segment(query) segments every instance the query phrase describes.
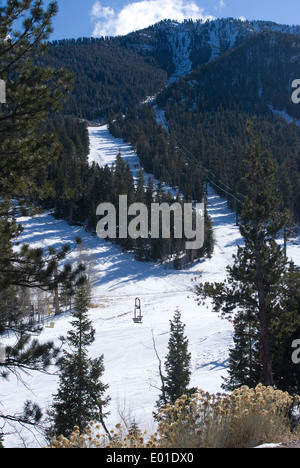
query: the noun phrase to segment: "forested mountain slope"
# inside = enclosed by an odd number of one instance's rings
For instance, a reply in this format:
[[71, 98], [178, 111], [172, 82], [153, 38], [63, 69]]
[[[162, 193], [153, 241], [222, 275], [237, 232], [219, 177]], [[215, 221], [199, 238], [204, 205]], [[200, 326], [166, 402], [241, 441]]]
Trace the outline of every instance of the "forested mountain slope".
[[279, 25], [275, 23], [264, 21], [244, 21], [231, 18], [225, 18], [212, 21], [201, 22], [202, 20], [195, 21], [191, 20], [186, 20], [182, 23], [176, 21], [168, 20], [162, 21], [148, 28], [129, 34], [120, 40], [125, 46], [136, 50], [140, 53], [146, 56], [154, 56], [163, 69], [167, 71], [172, 81], [181, 75], [186, 74], [199, 65], [206, 63], [218, 57], [233, 48], [243, 43], [252, 36], [265, 32], [279, 32], [291, 34], [300, 34], [300, 27], [296, 26]]
[[91, 120], [102, 119], [111, 114], [137, 104], [148, 96], [156, 94], [166, 85], [167, 76], [171, 82], [187, 74], [200, 65], [207, 63], [258, 34], [276, 32], [300, 35], [300, 27], [290, 27], [262, 21], [242, 21], [229, 18], [207, 22], [187, 20], [182, 23], [166, 20], [142, 30], [123, 36], [111, 38], [84, 38], [51, 42], [47, 56], [43, 60], [49, 65], [65, 68], [75, 75], [74, 90], [65, 108], [66, 112]]
[[165, 86], [167, 75], [153, 60], [147, 61], [135, 51], [126, 48], [114, 40], [79, 39], [62, 41], [52, 43], [47, 54], [43, 60], [49, 66], [57, 68], [63, 67], [74, 75], [74, 84], [73, 91], [64, 107], [65, 113], [90, 120], [100, 120], [119, 112], [125, 112], [126, 108], [135, 105], [146, 96], [155, 93]]
[[248, 118], [256, 116], [256, 130], [261, 133], [262, 141], [266, 154], [271, 155], [277, 162], [279, 169], [278, 184], [283, 193], [287, 205], [299, 219], [300, 214], [299, 169], [300, 169], [299, 148], [300, 130], [296, 119], [300, 118], [300, 106], [292, 102], [292, 82], [298, 75], [300, 60], [300, 36], [277, 33], [263, 33], [254, 36], [244, 43], [221, 56], [216, 60], [194, 70], [191, 74], [168, 87], [158, 98], [158, 104], [164, 111], [165, 118], [173, 134], [185, 149], [190, 151], [198, 162], [237, 192], [244, 192], [242, 180], [244, 171], [243, 164], [246, 148], [245, 126]]
[[[243, 161], [246, 149], [245, 127], [249, 117], [257, 116], [256, 130], [261, 133], [264, 150], [277, 161], [279, 168], [278, 184], [283, 193], [286, 204], [298, 219], [300, 218], [300, 195], [299, 126], [289, 120], [300, 119], [300, 106], [292, 102], [292, 82], [299, 77], [300, 53], [300, 27], [285, 26], [263, 21], [241, 21], [228, 19], [204, 22], [186, 21], [182, 23], [167, 20], [123, 37], [58, 41], [51, 43], [46, 62], [52, 65], [66, 67], [75, 77], [74, 89], [64, 109], [65, 113], [91, 120], [109, 120], [115, 136], [124, 137], [134, 146], [146, 170], [153, 173], [155, 177], [180, 188], [187, 198], [201, 199], [206, 176], [212, 181], [225, 184], [230, 193], [244, 192], [245, 188], [241, 180], [244, 173]], [[153, 103], [158, 105], [165, 129], [157, 121], [157, 107], [153, 107]], [[141, 104], [150, 96], [156, 96], [149, 102]], [[280, 114], [289, 118], [279, 118]]]

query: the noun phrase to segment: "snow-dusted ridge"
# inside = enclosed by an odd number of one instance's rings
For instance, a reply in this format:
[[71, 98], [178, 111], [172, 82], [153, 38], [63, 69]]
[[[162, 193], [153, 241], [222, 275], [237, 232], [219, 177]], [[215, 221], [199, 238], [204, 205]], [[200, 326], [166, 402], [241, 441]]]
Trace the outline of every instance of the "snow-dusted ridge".
[[208, 47], [211, 55], [206, 58], [209, 60], [216, 59], [221, 53], [238, 45], [252, 35], [267, 31], [268, 32], [279, 32], [300, 35], [300, 26], [294, 25], [283, 25], [268, 21], [244, 20], [239, 20], [231, 18], [221, 18], [203, 22], [200, 20], [185, 20], [182, 22], [170, 20], [165, 20], [147, 28], [128, 35], [128, 37], [132, 37], [137, 36], [141, 39], [146, 38], [149, 42], [141, 40], [140, 46], [135, 46], [145, 51], [152, 51], [156, 47], [155, 42], [151, 44], [151, 39], [158, 33], [163, 32], [172, 51], [175, 70], [171, 77], [169, 78], [168, 83], [174, 82], [181, 76], [189, 74], [192, 70], [192, 61], [191, 54], [203, 50]]

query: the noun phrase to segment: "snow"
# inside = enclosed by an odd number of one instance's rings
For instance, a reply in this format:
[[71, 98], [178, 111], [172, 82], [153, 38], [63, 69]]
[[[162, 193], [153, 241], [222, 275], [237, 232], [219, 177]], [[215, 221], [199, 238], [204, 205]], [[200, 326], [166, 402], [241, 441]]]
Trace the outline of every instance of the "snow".
[[187, 33], [189, 33], [190, 28], [188, 25], [182, 24], [180, 28], [178, 28], [177, 33], [174, 34], [174, 30], [168, 36], [168, 38], [172, 48], [173, 57], [173, 61], [175, 65], [175, 71], [169, 79], [168, 82], [169, 84], [179, 79], [179, 77], [190, 73], [192, 69], [192, 62], [190, 58], [191, 46], [191, 35]]
[[254, 448], [258, 449], [275, 448], [279, 448], [280, 446], [280, 444], [276, 443], [265, 443], [267, 444], [263, 444], [255, 447]]
[[281, 110], [275, 110], [271, 104], [269, 104], [269, 107], [272, 112], [276, 115], [285, 119], [286, 122], [291, 123], [296, 122], [294, 123], [298, 126], [300, 126], [300, 119], [296, 119], [290, 115], [285, 111]]
[[91, 165], [94, 161], [101, 166], [107, 165], [110, 167], [115, 163], [118, 152], [121, 152], [124, 161], [130, 164], [132, 171], [136, 174], [136, 170], [135, 166], [141, 167], [137, 155], [132, 150], [129, 144], [126, 144], [122, 139], [115, 139], [113, 146], [111, 143], [111, 139], [107, 125], [102, 125], [104, 126], [89, 127], [90, 144], [89, 161]]
[[[134, 180], [137, 179], [140, 168], [144, 170], [145, 183], [147, 184], [150, 178], [152, 177], [154, 189], [159, 183], [159, 181], [153, 178], [151, 174], [146, 173], [136, 153], [132, 148], [130, 144], [125, 142], [120, 138], [114, 138], [109, 132], [107, 124], [100, 126], [88, 128], [90, 141], [90, 151], [88, 156], [90, 164], [94, 162], [102, 166], [108, 165], [110, 168], [116, 161], [116, 157], [119, 151], [125, 164], [129, 164]], [[167, 192], [168, 191], [175, 197], [177, 192], [164, 182], [161, 187]], [[160, 116], [163, 120], [163, 115]]]
[[[34, 218], [20, 218], [25, 228], [20, 242], [29, 242], [32, 247], [60, 246], [64, 243], [75, 245], [75, 236], [82, 236], [86, 258], [93, 260], [93, 295], [90, 313], [96, 332], [96, 339], [90, 349], [91, 358], [104, 354], [105, 372], [101, 380], [110, 385], [107, 393], [111, 398], [109, 406], [110, 415], [106, 422], [111, 430], [122, 416], [136, 421], [142, 428], [151, 432], [155, 429], [152, 415], [159, 393], [160, 383], [157, 358], [153, 346], [154, 339], [158, 354], [163, 361], [166, 355], [171, 320], [177, 307], [181, 310], [192, 357], [192, 368], [191, 385], [215, 393], [221, 390], [222, 378], [227, 376], [228, 350], [232, 343], [232, 325], [212, 312], [210, 300], [203, 306], [198, 306], [195, 300], [192, 279], [201, 275], [203, 281], [222, 281], [226, 273], [226, 265], [232, 262], [232, 256], [241, 242], [240, 234], [235, 224], [235, 214], [229, 210], [226, 202], [209, 189], [209, 211], [213, 222], [215, 241], [215, 250], [211, 259], [205, 259], [184, 270], [175, 271], [153, 263], [140, 263], [134, 260], [131, 254], [124, 252], [117, 246], [94, 236], [77, 226], [70, 226], [64, 221], [56, 221], [50, 213]], [[12, 376], [8, 382], [1, 381], [0, 399], [2, 408], [6, 413], [13, 414], [21, 411], [24, 402], [29, 399], [38, 403], [45, 412], [48, 408], [57, 389], [58, 377], [54, 375], [44, 375], [34, 372], [27, 375], [22, 374], [23, 383]], [[110, 135], [106, 126], [89, 128], [90, 140], [90, 161], [111, 165], [119, 149], [133, 167], [138, 162], [134, 151], [126, 144]], [[43, 446], [45, 442], [41, 434], [36, 431], [18, 427], [18, 431], [5, 436], [5, 447], [20, 447], [23, 443], [31, 447]], [[60, 335], [65, 336], [70, 326], [70, 316], [65, 313], [55, 319], [55, 328], [44, 328], [39, 339], [43, 341], [52, 340], [58, 344]], [[143, 323], [135, 325], [132, 320], [135, 297], [141, 300]], [[293, 256], [300, 260], [300, 247], [295, 243], [290, 250]], [[70, 260], [76, 260], [77, 252], [70, 254]]]

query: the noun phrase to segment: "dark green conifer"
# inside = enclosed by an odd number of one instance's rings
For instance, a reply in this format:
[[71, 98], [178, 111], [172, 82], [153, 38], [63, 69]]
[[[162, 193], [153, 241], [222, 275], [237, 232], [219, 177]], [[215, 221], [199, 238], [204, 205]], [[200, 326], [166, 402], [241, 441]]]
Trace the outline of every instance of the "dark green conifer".
[[68, 333], [66, 342], [68, 346], [64, 350], [64, 354], [60, 361], [60, 372], [59, 389], [54, 399], [53, 410], [54, 429], [56, 435], [60, 435], [69, 436], [73, 430], [74, 426], [78, 426], [81, 431], [86, 427], [89, 422], [93, 420], [104, 424], [104, 418], [103, 409], [107, 404], [109, 400], [104, 394], [108, 386], [103, 384], [100, 379], [104, 371], [103, 359], [103, 355], [98, 358], [92, 359], [89, 357], [88, 350], [89, 346], [95, 341], [95, 330], [88, 316], [88, 307], [90, 296], [88, 283], [78, 287], [75, 300], [75, 309], [73, 313], [72, 328]]
[[184, 333], [185, 327], [181, 320], [181, 313], [178, 307], [171, 322], [170, 320], [170, 336], [168, 344], [168, 353], [165, 362], [165, 374], [162, 378], [162, 392], [157, 403], [157, 407], [160, 409], [164, 407], [168, 404], [174, 404], [178, 398], [184, 395], [190, 395], [196, 389], [190, 389], [189, 387], [191, 372], [191, 355], [188, 350], [188, 340]]
[[[276, 186], [276, 165], [272, 160], [264, 155], [259, 136], [254, 135], [250, 121], [247, 130], [250, 141], [247, 157], [247, 173], [245, 179], [248, 193], [242, 209], [240, 225], [240, 231], [243, 237], [244, 245], [239, 246], [232, 266], [227, 267], [227, 279], [222, 283], [199, 285], [196, 289], [199, 296], [209, 296], [213, 298], [214, 310], [234, 319], [237, 324], [241, 321], [245, 326], [235, 326], [235, 343], [241, 348], [243, 342], [246, 347], [242, 355], [231, 352], [231, 359], [229, 363], [230, 375], [227, 384], [228, 388], [245, 384], [249, 379], [248, 365], [242, 373], [239, 365], [240, 359], [245, 359], [248, 348], [248, 360], [252, 351], [251, 360], [252, 369], [257, 369], [250, 379], [253, 385], [261, 382], [265, 385], [274, 385], [274, 374], [272, 352], [272, 329], [279, 293], [287, 266], [287, 261], [284, 250], [277, 241], [290, 219], [289, 213], [283, 209], [282, 197]], [[253, 340], [257, 339], [255, 354], [256, 358], [254, 363], [253, 347], [249, 345], [248, 331], [250, 326]], [[261, 367], [260, 375], [256, 374], [259, 366]]]
[[[7, 377], [8, 373], [14, 373], [19, 377], [21, 370], [31, 370], [46, 371], [58, 353], [52, 343], [40, 344], [37, 339], [31, 340], [31, 329], [20, 321], [24, 311], [16, 291], [18, 287], [53, 290], [64, 281], [74, 281], [81, 268], [77, 271], [72, 271], [70, 264], [58, 269], [60, 262], [66, 258], [69, 248], [65, 246], [58, 251], [51, 249], [44, 253], [42, 248], [35, 249], [23, 244], [19, 250], [13, 249], [23, 228], [16, 220], [16, 215], [21, 213], [29, 215], [35, 213], [37, 205], [43, 195], [43, 188], [38, 190], [35, 177], [39, 171], [45, 169], [51, 159], [57, 157], [59, 146], [54, 135], [46, 130], [41, 132], [40, 127], [45, 121], [50, 112], [59, 110], [64, 96], [69, 92], [72, 79], [65, 71], [41, 67], [37, 60], [46, 49], [46, 42], [52, 30], [51, 23], [57, 12], [57, 2], [51, 1], [45, 9], [42, 0], [13, 0], [0, 5], [0, 79], [4, 80], [6, 85], [6, 103], [0, 106], [0, 289], [1, 293], [0, 322], [0, 333], [13, 328], [17, 338], [15, 345], [6, 348], [5, 361], [0, 363], [1, 375]], [[14, 420], [27, 424], [35, 424], [39, 411], [32, 411], [29, 402], [22, 416], [16, 416]], [[0, 416], [4, 421], [10, 419], [5, 413], [5, 409], [1, 409]]]

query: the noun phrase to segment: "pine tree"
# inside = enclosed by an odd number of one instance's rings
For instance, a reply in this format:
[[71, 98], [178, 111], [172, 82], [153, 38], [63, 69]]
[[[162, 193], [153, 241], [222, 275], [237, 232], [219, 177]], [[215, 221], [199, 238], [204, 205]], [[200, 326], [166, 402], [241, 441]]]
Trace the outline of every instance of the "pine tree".
[[250, 387], [255, 387], [260, 380], [261, 372], [261, 365], [259, 357], [259, 341], [257, 327], [257, 323], [254, 318], [249, 316], [249, 313], [244, 314], [240, 312], [234, 322], [234, 329], [233, 342], [234, 346], [229, 351], [229, 359], [228, 376], [222, 386], [226, 391], [232, 391], [238, 388], [242, 385], [246, 385]]
[[300, 392], [300, 364], [295, 364], [292, 359], [293, 350], [292, 343], [300, 338], [300, 268], [292, 262], [290, 262], [284, 276], [281, 290], [278, 291], [278, 302], [276, 306], [272, 323], [272, 352], [274, 367], [274, 380], [277, 388], [283, 391], [286, 391], [293, 395], [298, 395]]
[[[227, 317], [234, 317], [236, 323], [247, 321], [248, 326], [242, 327], [235, 327], [235, 342], [241, 344], [246, 338], [247, 330], [251, 323], [251, 328], [258, 341], [258, 349], [255, 369], [261, 364], [261, 372], [256, 383], [252, 377], [253, 386], [261, 381], [266, 386], [274, 384], [274, 374], [272, 354], [272, 332], [273, 322], [276, 318], [278, 298], [283, 286], [283, 280], [287, 267], [287, 261], [284, 250], [276, 241], [290, 220], [289, 213], [283, 209], [282, 198], [276, 187], [276, 165], [272, 160], [264, 156], [259, 136], [254, 135], [252, 125], [249, 121], [247, 132], [250, 139], [250, 143], [246, 162], [248, 169], [244, 180], [247, 186], [248, 194], [241, 213], [240, 230], [245, 245], [239, 246], [232, 266], [227, 267], [227, 278], [224, 283], [206, 284], [201, 284], [196, 287], [197, 294], [201, 297], [213, 297], [214, 311], [220, 311]], [[239, 368], [239, 357], [236, 352], [229, 363], [230, 377], [227, 382], [228, 388], [243, 385], [249, 377], [247, 369], [241, 374]]]
[[146, 186], [145, 179], [144, 170], [141, 168], [140, 168], [137, 175], [136, 185], [135, 196], [136, 201], [140, 203], [146, 203], [147, 199], [146, 200], [145, 184]]
[[60, 379], [58, 392], [55, 396], [53, 406], [53, 418], [54, 422], [55, 434], [67, 436], [73, 431], [74, 426], [78, 426], [82, 431], [91, 420], [101, 422], [105, 428], [103, 409], [107, 404], [110, 398], [103, 396], [108, 386], [103, 384], [100, 379], [104, 371], [103, 359], [103, 355], [95, 359], [88, 358], [88, 347], [95, 341], [95, 331], [88, 317], [88, 305], [90, 297], [88, 284], [87, 283], [78, 287], [75, 299], [75, 310], [72, 314], [73, 318], [71, 324], [73, 328], [68, 333], [66, 342], [69, 346], [69, 350], [65, 349], [64, 354], [60, 361]]
[[[57, 11], [57, 2], [51, 2], [46, 10], [43, 10], [43, 1], [26, 0], [10, 2], [4, 7], [0, 7], [0, 76], [6, 83], [7, 103], [0, 108], [0, 250], [0, 285], [1, 289], [13, 284], [28, 287], [48, 287], [59, 281], [71, 271], [65, 271], [54, 280], [53, 276], [56, 266], [56, 261], [65, 257], [69, 249], [65, 247], [56, 256], [54, 251], [49, 252], [48, 258], [44, 257], [41, 249], [30, 249], [28, 245], [21, 249], [20, 253], [12, 252], [12, 243], [15, 242], [23, 228], [16, 222], [15, 215], [18, 209], [29, 215], [35, 212], [36, 201], [40, 201], [43, 195], [43, 189], [38, 190], [34, 180], [38, 171], [48, 166], [49, 160], [58, 156], [59, 146], [54, 135], [48, 132], [46, 125], [42, 133], [38, 130], [51, 111], [59, 111], [64, 97], [70, 89], [71, 77], [63, 70], [46, 69], [36, 64], [38, 56], [45, 52], [46, 46], [45, 41], [52, 30], [51, 23]], [[16, 22], [24, 18], [22, 30], [18, 31]], [[18, 200], [18, 206], [12, 203], [12, 199]]]
[[185, 394], [190, 395], [196, 389], [189, 389], [190, 378], [191, 372], [190, 368], [191, 362], [191, 355], [188, 351], [188, 340], [184, 333], [185, 327], [181, 320], [181, 313], [178, 307], [171, 322], [170, 320], [170, 336], [168, 344], [168, 353], [165, 362], [165, 369], [166, 375], [161, 377], [163, 378], [162, 392], [157, 403], [157, 407], [160, 409], [168, 404], [174, 404], [176, 400]]
[[[54, 279], [53, 274], [59, 261], [65, 257], [69, 249], [65, 247], [58, 253], [49, 250], [49, 255], [44, 257], [41, 249], [30, 249], [28, 245], [23, 247], [18, 254], [12, 251], [12, 246], [23, 229], [16, 221], [15, 215], [18, 210], [29, 215], [36, 211], [36, 201], [40, 201], [43, 194], [43, 189], [38, 189], [33, 179], [39, 170], [47, 167], [50, 159], [57, 157], [59, 149], [55, 136], [47, 131], [46, 125], [43, 132], [39, 131], [41, 125], [46, 119], [50, 112], [59, 110], [64, 97], [69, 91], [72, 78], [63, 70], [46, 69], [36, 64], [38, 58], [46, 49], [45, 41], [51, 32], [51, 23], [57, 12], [57, 3], [52, 1], [44, 11], [42, 1], [27, 0], [8, 2], [6, 6], [0, 8], [0, 78], [6, 82], [6, 104], [0, 107], [0, 196], [0, 285], [1, 289], [14, 285], [29, 287], [39, 287], [48, 288], [59, 282], [70, 273], [69, 266]], [[12, 203], [12, 199], [19, 201], [17, 206]], [[19, 26], [23, 18], [23, 27]]]
[[[30, 331], [20, 320], [24, 312], [23, 306], [18, 299], [16, 291], [18, 287], [51, 290], [64, 281], [74, 281], [78, 273], [83, 271], [81, 267], [75, 272], [67, 262], [62, 268], [57, 267], [65, 259], [70, 249], [66, 245], [57, 251], [51, 248], [46, 252], [24, 245], [17, 251], [14, 247], [23, 228], [16, 220], [16, 214], [35, 214], [37, 203], [43, 196], [43, 188], [38, 190], [35, 181], [36, 172], [47, 167], [50, 159], [57, 157], [59, 149], [56, 139], [46, 128], [42, 133], [39, 128], [51, 111], [58, 112], [65, 95], [70, 91], [71, 77], [65, 71], [42, 67], [38, 63], [42, 53], [46, 51], [46, 42], [52, 30], [51, 23], [57, 12], [57, 2], [50, 2], [45, 10], [41, 0], [14, 0], [0, 6], [0, 78], [6, 82], [6, 103], [0, 106], [0, 274], [1, 308], [0, 313], [1, 333], [12, 327], [17, 337], [16, 345], [6, 348], [5, 361], [1, 363], [1, 375], [6, 377], [10, 372], [19, 376], [21, 370], [31, 370], [46, 371], [57, 356], [57, 348], [51, 343], [40, 344], [37, 339], [31, 340]], [[30, 417], [39, 412], [27, 411], [25, 415], [14, 419], [23, 423], [34, 424]], [[1, 408], [0, 417], [5, 421], [9, 418]]]

